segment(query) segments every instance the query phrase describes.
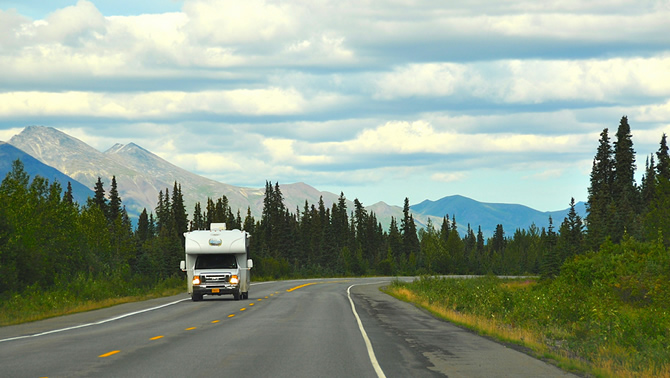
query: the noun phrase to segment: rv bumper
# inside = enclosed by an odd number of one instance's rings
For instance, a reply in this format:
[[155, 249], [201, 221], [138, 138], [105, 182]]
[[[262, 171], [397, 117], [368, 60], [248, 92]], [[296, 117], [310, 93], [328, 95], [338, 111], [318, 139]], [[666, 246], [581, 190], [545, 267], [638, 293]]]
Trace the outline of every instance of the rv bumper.
[[193, 294], [198, 295], [219, 295], [234, 294], [239, 293], [240, 288], [239, 285], [212, 286], [202, 285], [193, 285]]

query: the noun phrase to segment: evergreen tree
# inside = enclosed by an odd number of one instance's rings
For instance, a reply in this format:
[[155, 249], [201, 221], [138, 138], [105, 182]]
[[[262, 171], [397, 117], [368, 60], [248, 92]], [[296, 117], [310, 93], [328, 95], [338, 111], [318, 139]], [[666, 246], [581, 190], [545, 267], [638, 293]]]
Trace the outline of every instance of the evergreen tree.
[[554, 231], [553, 222], [552, 218], [549, 216], [549, 225], [544, 242], [544, 254], [542, 259], [541, 276], [544, 279], [548, 279], [556, 277], [560, 272], [560, 257], [556, 250], [556, 235]]
[[488, 266], [488, 260], [485, 251], [485, 241], [482, 230], [481, 225], [478, 226], [478, 230], [476, 244], [476, 267], [473, 273], [476, 274], [482, 274], [487, 273], [488, 269], [485, 268]]
[[613, 180], [614, 174], [613, 151], [611, 146], [607, 128], [606, 127], [600, 135], [599, 145], [596, 154], [594, 158], [592, 170], [590, 176], [590, 185], [588, 189], [587, 217], [589, 246], [593, 249], [598, 249], [601, 243], [605, 241], [610, 234], [613, 215], [612, 210], [612, 202]]
[[196, 202], [194, 206], [193, 220], [192, 220], [191, 224], [190, 231], [197, 230], [206, 230], [210, 228], [205, 225], [205, 217], [203, 214], [201, 207], [200, 202]]
[[180, 184], [175, 181], [172, 194], [171, 207], [172, 217], [174, 224], [174, 231], [181, 241], [183, 248], [184, 238], [183, 234], [188, 230], [188, 217], [184, 202], [183, 196]]
[[246, 216], [244, 222], [243, 226], [243, 230], [253, 235], [255, 234], [255, 220], [251, 213], [251, 211], [250, 207], [248, 207]]
[[402, 266], [405, 262], [405, 258], [403, 249], [403, 245], [402, 236], [399, 230], [395, 217], [391, 217], [388, 235], [388, 248], [395, 264], [395, 266]]
[[98, 177], [97, 181], [94, 187], [94, 198], [89, 198], [88, 202], [89, 206], [94, 205], [98, 207], [106, 217], [108, 213], [108, 206], [103, 183], [102, 182], [100, 177]]
[[666, 138], [666, 134], [664, 133], [661, 140], [659, 149], [656, 153], [658, 163], [657, 163], [656, 167], [658, 175], [659, 176], [667, 180], [670, 180], [670, 156]]
[[115, 221], [121, 215], [122, 207], [122, 201], [119, 195], [116, 179], [114, 175], [112, 178], [110, 191], [109, 194], [109, 201], [107, 213], [108, 219], [111, 223]]
[[403, 218], [401, 221], [400, 230], [403, 240], [404, 255], [408, 258], [412, 253], [415, 257], [420, 251], [420, 245], [417, 234], [416, 226], [414, 222], [413, 216], [410, 212], [409, 199], [406, 197], [404, 201], [403, 212]]
[[582, 253], [583, 247], [583, 229], [584, 227], [581, 218], [577, 213], [575, 207], [575, 201], [572, 197], [570, 204], [570, 208], [559, 229], [559, 234], [557, 240], [557, 252], [560, 257], [560, 263], [577, 255]]
[[73, 190], [72, 187], [71, 182], [68, 181], [67, 189], [63, 197], [63, 201], [64, 201], [69, 204], [74, 204]]
[[635, 152], [633, 148], [632, 136], [628, 122], [627, 117], [623, 116], [621, 120], [616, 134], [617, 138], [614, 144], [614, 164], [613, 195], [614, 221], [613, 228], [611, 233], [612, 241], [616, 243], [620, 241], [625, 233], [633, 235], [638, 235], [639, 225], [638, 215], [641, 213], [639, 192], [635, 182], [634, 174], [636, 169], [635, 162]]
[[335, 244], [334, 249], [339, 252], [342, 247], [349, 244], [348, 220], [346, 198], [343, 192], [340, 193], [337, 204], [333, 204], [332, 209], [332, 225], [334, 236], [334, 240]]
[[164, 195], [162, 190], [159, 191], [157, 207], [155, 208], [156, 220], [155, 219], [156, 233], [158, 235], [165, 234], [170, 232], [171, 222], [171, 210], [169, 194], [169, 191], [166, 187], [165, 193]]
[[142, 212], [139, 216], [137, 226], [135, 233], [137, 239], [140, 244], [145, 242], [150, 236], [149, 229], [149, 216], [145, 207]]
[[448, 216], [444, 216], [442, 222], [440, 229], [440, 237], [443, 243], [446, 243], [450, 234], [450, 222]]
[[656, 168], [653, 155], [648, 157], [645, 164], [645, 173], [642, 179], [640, 188], [641, 198], [643, 206], [643, 212], [647, 210], [651, 204], [655, 196], [657, 180], [656, 175]]
[[666, 135], [664, 134], [661, 141], [659, 150], [656, 154], [658, 159], [656, 180], [653, 199], [648, 206], [648, 210], [644, 220], [645, 235], [648, 240], [657, 240], [662, 237], [665, 246], [670, 246], [670, 212], [667, 210], [670, 209], [670, 157], [668, 154], [668, 148], [666, 140]]

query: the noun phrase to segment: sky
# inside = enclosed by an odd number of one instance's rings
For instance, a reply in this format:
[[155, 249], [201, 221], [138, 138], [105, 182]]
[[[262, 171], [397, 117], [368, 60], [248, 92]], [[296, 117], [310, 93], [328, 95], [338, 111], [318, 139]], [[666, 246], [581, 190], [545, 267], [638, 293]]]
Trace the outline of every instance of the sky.
[[545, 212], [568, 208], [571, 198], [586, 202], [590, 171], [601, 131], [608, 127], [613, 140], [622, 115], [628, 117], [637, 158], [638, 184], [648, 156], [656, 152], [663, 134], [670, 134], [670, 0], [561, 0], [557, 1], [513, 0], [335, 0], [208, 0], [0, 1], [0, 141], [7, 141], [29, 124], [54, 127], [104, 152], [116, 143], [135, 143], [180, 167], [209, 178], [232, 185], [262, 189], [267, 181], [283, 184], [304, 182], [320, 190], [356, 198], [367, 207], [379, 201], [401, 206], [406, 196], [412, 204], [458, 194], [483, 202], [522, 204]]

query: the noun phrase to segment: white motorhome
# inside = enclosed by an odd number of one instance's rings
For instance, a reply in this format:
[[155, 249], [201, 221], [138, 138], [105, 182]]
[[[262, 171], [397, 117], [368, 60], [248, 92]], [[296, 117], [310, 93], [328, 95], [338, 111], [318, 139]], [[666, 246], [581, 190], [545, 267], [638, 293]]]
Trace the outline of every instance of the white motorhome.
[[250, 233], [239, 230], [226, 230], [225, 223], [212, 223], [209, 230], [198, 230], [184, 233], [185, 239], [185, 261], [181, 261], [180, 268], [187, 273], [188, 291], [193, 301], [202, 300], [204, 295], [217, 295], [232, 294], [236, 300], [248, 298], [250, 282], [250, 271], [254, 262], [248, 258]]

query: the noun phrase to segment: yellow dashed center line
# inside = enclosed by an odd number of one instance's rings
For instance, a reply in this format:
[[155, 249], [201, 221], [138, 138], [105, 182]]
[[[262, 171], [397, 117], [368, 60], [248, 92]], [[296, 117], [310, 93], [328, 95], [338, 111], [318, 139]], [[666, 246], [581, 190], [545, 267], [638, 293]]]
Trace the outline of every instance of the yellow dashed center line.
[[[120, 353], [120, 350], [115, 350], [98, 356], [102, 358], [108, 357]], [[297, 289], [302, 287], [314, 284], [315, 283], [310, 283], [286, 290], [290, 292]], [[163, 334], [158, 336], [152, 337], [151, 336], [150, 340], [158, 340], [164, 338]], [[187, 331], [195, 330], [198, 327], [191, 327], [184, 329]], [[214, 324], [220, 322], [220, 320], [214, 320], [210, 323]], [[235, 314], [230, 314], [227, 318], [231, 318], [235, 317]], [[249, 303], [249, 306], [254, 306], [256, 303]], [[269, 295], [272, 296], [275, 294], [279, 294], [279, 291]], [[248, 308], [241, 308], [240, 311], [244, 311]], [[260, 297], [257, 301], [263, 301]], [[267, 295], [264, 299], [268, 299]]]
[[317, 284], [315, 283], [309, 283], [294, 287], [286, 290], [287, 292], [291, 292], [300, 288], [302, 288], [310, 285]]

